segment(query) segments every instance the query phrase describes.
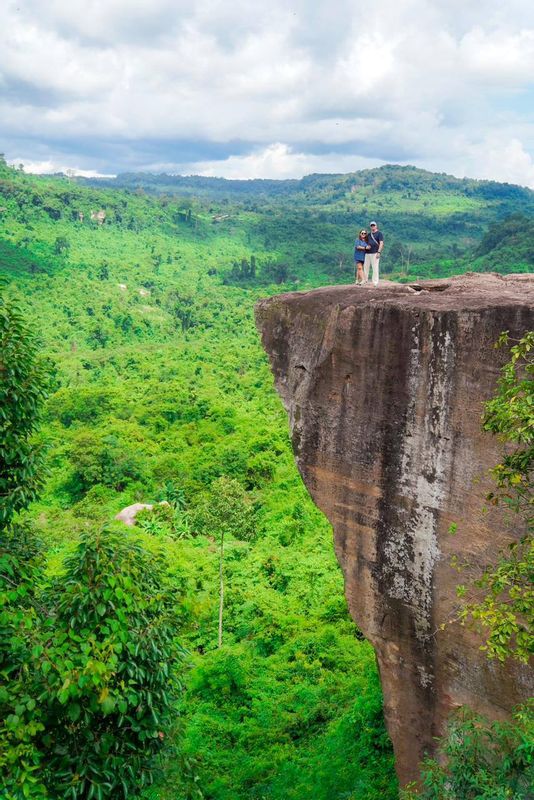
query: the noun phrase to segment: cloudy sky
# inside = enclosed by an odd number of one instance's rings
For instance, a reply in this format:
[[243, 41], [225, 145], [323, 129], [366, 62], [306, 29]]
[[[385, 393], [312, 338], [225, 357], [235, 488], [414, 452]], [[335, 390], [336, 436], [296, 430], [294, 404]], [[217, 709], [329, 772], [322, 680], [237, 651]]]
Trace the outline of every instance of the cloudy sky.
[[534, 3], [530, 0], [311, 0], [230, 0], [0, 0], [0, 146], [9, 161], [36, 172], [72, 169], [80, 172], [110, 174], [137, 169], [234, 177], [298, 177], [313, 172], [346, 172], [387, 163], [408, 163], [441, 172], [514, 182], [534, 187]]

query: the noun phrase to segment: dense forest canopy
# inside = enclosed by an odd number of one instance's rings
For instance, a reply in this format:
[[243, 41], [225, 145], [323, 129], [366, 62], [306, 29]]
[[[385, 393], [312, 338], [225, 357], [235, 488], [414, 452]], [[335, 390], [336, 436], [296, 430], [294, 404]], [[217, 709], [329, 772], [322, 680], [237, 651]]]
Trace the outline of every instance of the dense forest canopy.
[[[46, 444], [43, 493], [21, 517], [42, 545], [37, 580], [51, 603], [62, 577], [76, 575], [78, 560], [96, 553], [92, 534], [104, 530], [126, 560], [130, 532], [113, 517], [130, 503], [169, 503], [141, 514], [132, 548], [143, 547], [161, 572], [161, 584], [172, 581], [179, 625], [180, 657], [174, 658], [183, 686], [172, 699], [175, 720], [166, 735], [165, 766], [145, 798], [201, 797], [225, 800], [242, 798], [392, 800], [397, 792], [390, 744], [384, 728], [374, 654], [348, 616], [329, 527], [304, 490], [290, 451], [286, 423], [253, 322], [254, 300], [276, 291], [353, 281], [352, 243], [358, 227], [377, 217], [387, 239], [383, 268], [393, 280], [443, 276], [466, 271], [528, 272], [533, 266], [532, 235], [534, 192], [507, 184], [459, 179], [392, 165], [349, 175], [312, 175], [299, 181], [225, 181], [221, 179], [134, 174], [107, 180], [29, 176], [0, 165], [0, 274], [6, 282], [2, 290], [31, 322], [55, 371], [38, 441]], [[219, 571], [222, 551], [225, 583], [222, 647], [218, 647]], [[66, 600], [51, 605], [60, 624]]]

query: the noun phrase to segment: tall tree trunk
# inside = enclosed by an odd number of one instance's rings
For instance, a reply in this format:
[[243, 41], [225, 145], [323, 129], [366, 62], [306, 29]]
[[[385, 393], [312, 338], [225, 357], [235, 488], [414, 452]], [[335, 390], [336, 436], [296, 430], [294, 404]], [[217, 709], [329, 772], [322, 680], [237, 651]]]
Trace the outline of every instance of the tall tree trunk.
[[224, 590], [224, 578], [223, 569], [224, 547], [224, 534], [221, 530], [220, 557], [219, 573], [220, 583], [219, 614], [218, 644], [219, 649], [222, 645], [223, 625]]

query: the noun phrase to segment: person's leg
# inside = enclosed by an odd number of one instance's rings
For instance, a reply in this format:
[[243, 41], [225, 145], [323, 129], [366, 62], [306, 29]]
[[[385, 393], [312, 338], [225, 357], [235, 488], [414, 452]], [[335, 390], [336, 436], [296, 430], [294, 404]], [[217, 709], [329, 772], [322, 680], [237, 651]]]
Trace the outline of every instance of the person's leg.
[[368, 282], [370, 266], [371, 262], [371, 254], [367, 253], [366, 252], [365, 257], [363, 270], [364, 274], [364, 278], [363, 283], [367, 283]]
[[373, 267], [372, 280], [374, 285], [377, 286], [379, 282], [379, 267], [380, 259], [377, 254], [373, 254]]
[[367, 279], [371, 276], [371, 279], [374, 284], [375, 266], [375, 253], [366, 254], [366, 259], [367, 267], [366, 271]]

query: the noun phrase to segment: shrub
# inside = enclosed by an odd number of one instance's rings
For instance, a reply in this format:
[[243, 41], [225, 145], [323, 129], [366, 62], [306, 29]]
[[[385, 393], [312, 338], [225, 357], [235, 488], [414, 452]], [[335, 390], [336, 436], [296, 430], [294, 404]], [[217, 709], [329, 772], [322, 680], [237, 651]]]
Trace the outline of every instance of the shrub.
[[434, 760], [424, 762], [422, 776], [422, 787], [418, 793], [413, 786], [401, 794], [402, 800], [527, 800], [532, 797], [531, 789], [534, 784], [534, 727], [532, 714], [527, 708], [516, 714], [513, 723], [496, 722], [490, 723], [465, 709], [451, 721], [448, 734], [441, 744], [440, 761], [446, 760], [445, 766]]

